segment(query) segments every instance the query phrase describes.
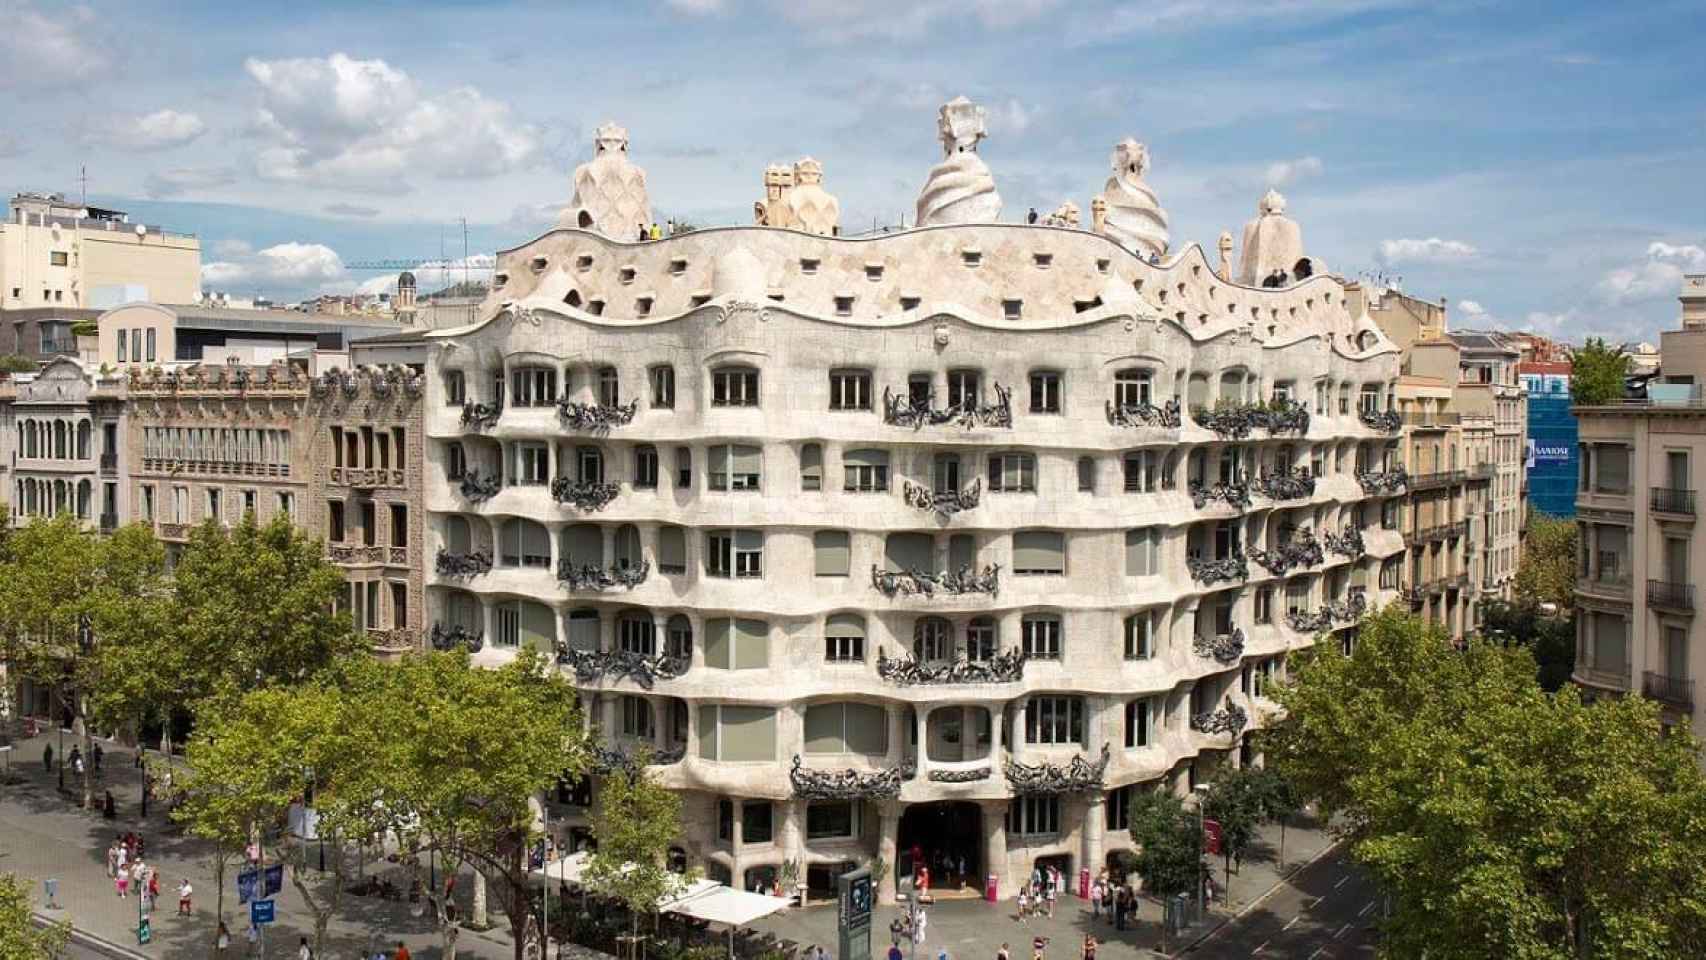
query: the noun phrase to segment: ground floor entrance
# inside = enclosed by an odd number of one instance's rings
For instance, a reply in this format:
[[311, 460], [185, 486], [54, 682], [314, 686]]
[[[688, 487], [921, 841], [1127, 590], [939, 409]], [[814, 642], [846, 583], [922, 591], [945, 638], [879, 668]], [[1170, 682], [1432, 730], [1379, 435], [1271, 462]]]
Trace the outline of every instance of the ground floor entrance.
[[896, 876], [898, 889], [910, 890], [914, 880], [928, 870], [928, 884], [931, 891], [944, 892], [966, 889], [981, 891], [984, 866], [982, 810], [977, 803], [962, 801], [941, 801], [908, 806], [903, 812], [898, 826]]

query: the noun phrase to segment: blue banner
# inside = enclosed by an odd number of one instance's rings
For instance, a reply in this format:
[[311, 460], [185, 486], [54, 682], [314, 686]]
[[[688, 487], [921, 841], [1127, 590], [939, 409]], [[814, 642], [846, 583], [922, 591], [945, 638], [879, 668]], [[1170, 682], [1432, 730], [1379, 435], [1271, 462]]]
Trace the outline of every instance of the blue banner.
[[263, 896], [270, 897], [279, 893], [282, 889], [283, 865], [274, 865], [264, 868], [264, 891]]
[[239, 905], [246, 904], [256, 898], [256, 886], [258, 878], [258, 873], [253, 867], [239, 872], [237, 876], [237, 886]]

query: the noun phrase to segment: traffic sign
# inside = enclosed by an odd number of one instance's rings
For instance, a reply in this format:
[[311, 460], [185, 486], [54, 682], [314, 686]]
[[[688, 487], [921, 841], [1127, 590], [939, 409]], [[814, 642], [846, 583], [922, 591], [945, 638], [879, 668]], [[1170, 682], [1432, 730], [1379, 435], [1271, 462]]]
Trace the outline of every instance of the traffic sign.
[[137, 929], [137, 940], [139, 945], [145, 945], [150, 943], [152, 938], [150, 920], [145, 916], [139, 919]]
[[1205, 850], [1208, 854], [1217, 855], [1222, 852], [1222, 843], [1223, 833], [1222, 826], [1217, 820], [1205, 818], [1202, 822]]
[[275, 922], [275, 900], [256, 900], [251, 903], [251, 922], [257, 926]]

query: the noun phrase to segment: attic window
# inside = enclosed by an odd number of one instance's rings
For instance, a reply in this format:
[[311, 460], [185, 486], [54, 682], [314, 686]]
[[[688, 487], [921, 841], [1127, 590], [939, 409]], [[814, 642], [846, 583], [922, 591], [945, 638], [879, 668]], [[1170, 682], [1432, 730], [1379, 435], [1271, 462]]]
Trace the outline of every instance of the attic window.
[[494, 289], [502, 289], [509, 278], [507, 273], [502, 272], [494, 273], [493, 282]]
[[[1096, 261], [1096, 269], [1103, 274], [1107, 274], [1110, 272], [1111, 262], [1108, 258], [1098, 258]], [[1137, 282], [1141, 285], [1141, 280]]]
[[1049, 253], [1033, 253], [1033, 259], [1034, 265], [1040, 269], [1047, 269], [1052, 265], [1053, 255]]
[[962, 251], [962, 261], [965, 266], [975, 268], [981, 264], [981, 251], [974, 249], [966, 249]]
[[1229, 303], [1227, 307], [1229, 315], [1233, 315], [1236, 313], [1237, 305], [1233, 303]]
[[848, 295], [840, 295], [834, 297], [835, 314], [839, 316], [851, 316], [855, 297]]
[[619, 271], [619, 279], [622, 284], [629, 284], [633, 282], [636, 276], [636, 269], [631, 266], [624, 266]]
[[696, 294], [690, 297], [690, 307], [695, 308], [705, 305], [710, 299], [710, 295], [706, 294]]
[[800, 268], [803, 275], [817, 275], [821, 260], [814, 258], [802, 258], [800, 261]]
[[786, 296], [782, 293], [775, 292], [767, 294], [768, 299], [774, 302], [784, 302]]
[[577, 269], [584, 271], [592, 268], [594, 258], [590, 255], [584, 254], [577, 257], [576, 262]]
[[1164, 288], [1158, 290], [1159, 302], [1163, 304], [1167, 303], [1168, 291]]
[[1191, 269], [1193, 277], [1199, 277], [1201, 273], [1201, 265], [1193, 265]]
[[687, 261], [684, 259], [674, 259], [670, 261], [669, 271], [672, 275], [679, 276], [685, 273], [687, 268]]
[[1103, 306], [1103, 302], [1099, 296], [1086, 300], [1074, 300], [1074, 306], [1075, 312], [1080, 313], [1086, 312]]
[[563, 301], [566, 305], [577, 308], [581, 307], [583, 302], [578, 290], [571, 289], [564, 298]]
[[867, 263], [864, 268], [866, 278], [870, 281], [879, 281], [883, 278], [884, 268], [882, 264], [874, 263]]
[[1251, 306], [1251, 316], [1253, 320], [1259, 320], [1259, 312], [1260, 308], [1256, 306]]
[[1268, 336], [1273, 337], [1276, 331], [1276, 326], [1270, 324], [1268, 327]]
[[530, 265], [531, 270], [536, 274], [541, 273], [546, 269], [548, 262], [546, 257], [541, 256], [532, 258]]
[[604, 310], [605, 304], [603, 300], [591, 300], [587, 306], [587, 312], [595, 316], [601, 316]]
[[1022, 300], [1018, 299], [1004, 299], [1002, 302], [1004, 318], [1008, 320], [1019, 320], [1022, 316]]
[[1184, 297], [1186, 293], [1186, 285], [1183, 283], [1179, 283], [1177, 286], [1177, 291], [1180, 296]]
[[900, 306], [903, 311], [909, 311], [918, 308], [921, 302], [921, 298], [916, 296], [900, 296]]
[[654, 298], [648, 296], [637, 298], [636, 303], [636, 311], [637, 315], [642, 317], [649, 316], [652, 311], [654, 302]]

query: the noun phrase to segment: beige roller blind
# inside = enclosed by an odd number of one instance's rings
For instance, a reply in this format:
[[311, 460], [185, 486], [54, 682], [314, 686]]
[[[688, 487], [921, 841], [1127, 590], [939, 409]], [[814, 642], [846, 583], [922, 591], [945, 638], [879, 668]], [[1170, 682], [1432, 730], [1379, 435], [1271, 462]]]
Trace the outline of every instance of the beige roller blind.
[[775, 760], [776, 750], [776, 723], [775, 712], [772, 708], [724, 705], [721, 709], [719, 759], [728, 762], [756, 761], [767, 762]]
[[735, 621], [735, 632], [734, 669], [765, 669], [768, 665], [768, 625], [763, 621], [742, 619]]
[[848, 576], [850, 572], [850, 534], [846, 531], [817, 531], [813, 536], [815, 576]]
[[1044, 573], [1064, 573], [1064, 535], [1057, 531], [1026, 530], [1014, 533], [1013, 562], [1015, 572]]
[[732, 624], [728, 618], [712, 618], [705, 621], [705, 663], [707, 667], [729, 669], [731, 664], [732, 641], [731, 632]]

